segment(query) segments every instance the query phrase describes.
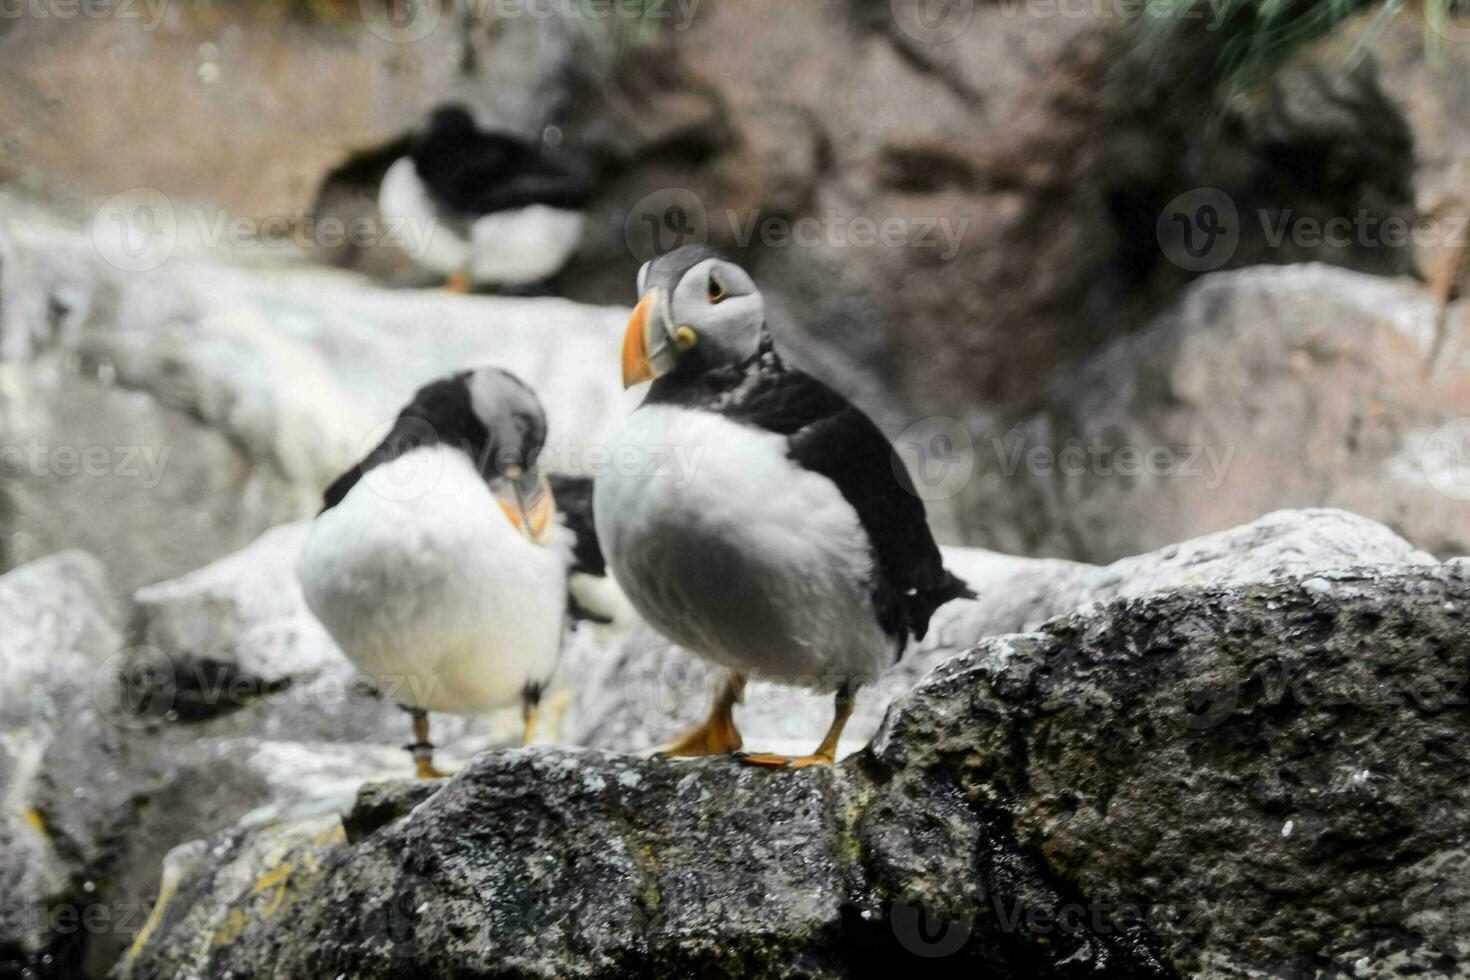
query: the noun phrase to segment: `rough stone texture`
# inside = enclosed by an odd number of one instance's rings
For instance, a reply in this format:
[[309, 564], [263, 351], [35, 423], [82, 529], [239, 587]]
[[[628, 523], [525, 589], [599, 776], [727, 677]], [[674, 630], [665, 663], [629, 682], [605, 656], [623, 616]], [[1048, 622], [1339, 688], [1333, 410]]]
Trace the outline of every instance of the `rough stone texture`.
[[99, 561], [84, 553], [68, 552], [30, 563], [0, 577], [0, 741], [0, 904], [0, 975], [10, 975], [45, 958], [63, 973], [75, 966], [79, 947], [75, 937], [52, 928], [50, 914], [60, 906], [82, 904], [117, 829], [116, 820], [128, 810], [130, 787], [119, 775], [122, 750], [118, 731], [106, 720], [106, 697], [94, 698], [94, 686], [109, 660], [122, 648], [122, 616]]
[[[1295, 578], [1267, 587], [1194, 590], [1126, 601], [1072, 617], [1018, 642], [992, 641], [946, 665], [904, 700], [872, 747], [878, 776], [895, 800], [940, 778], [982, 809], [1005, 811], [1020, 845], [1101, 908], [1142, 907], [1166, 957], [1182, 974], [1259, 975], [1334, 967], [1355, 976], [1438, 975], [1465, 970], [1469, 951], [1449, 895], [1463, 895], [1464, 783], [1456, 773], [1467, 749], [1464, 620], [1468, 587], [1458, 567], [1402, 568], [1386, 566]], [[897, 849], [909, 869], [955, 856], [916, 838]], [[975, 764], [953, 765], [955, 753], [968, 754]]]
[[[900, 663], [860, 693], [858, 707], [844, 735], [843, 752], [855, 751], [876, 732], [890, 704], [939, 664], [990, 636], [1028, 631], [1090, 603], [1202, 585], [1229, 585], [1258, 582], [1361, 563], [1430, 563], [1434, 560], [1377, 523], [1342, 511], [1310, 510], [1276, 512], [1249, 524], [1100, 567], [1056, 560], [1019, 558], [971, 548], [944, 548], [946, 565], [970, 584], [978, 599], [951, 603], [937, 611], [925, 641], [911, 646]], [[573, 744], [632, 750], [648, 749], [696, 722], [707, 710], [713, 686], [723, 674], [644, 629], [633, 631], [610, 644], [571, 647], [564, 673], [578, 678], [562, 733]], [[767, 683], [753, 683], [737, 716], [749, 748], [809, 752], [831, 720], [831, 696]]]
[[360, 785], [370, 780], [405, 776], [407, 755], [395, 747], [271, 741], [255, 736], [240, 738], [198, 738], [193, 732], [166, 733], [140, 748], [153, 777], [149, 782], [147, 802], [128, 826], [108, 867], [108, 883], [102, 896], [124, 926], [88, 935], [85, 963], [87, 976], [104, 976], [135, 939], [159, 893], [165, 855], [178, 846], [238, 826], [259, 830], [284, 822], [335, 817], [352, 807]]
[[[1058, 15], [1040, 5], [932, 4], [925, 0], [821, 0], [800, 4], [751, 0], [702, 7], [689, 30], [658, 37], [661, 89], [681, 93], [688, 136], [671, 147], [661, 139], [618, 149], [638, 165], [612, 174], [594, 214], [610, 236], [588, 241], [567, 282], [578, 296], [599, 301], [623, 295], [649, 238], [644, 218], [664, 219], [668, 204], [683, 204], [688, 221], [666, 221], [665, 246], [680, 227], [741, 252], [774, 299], [775, 320], [829, 353], [820, 361], [831, 373], [847, 363], [896, 394], [903, 413], [956, 415], [977, 429], [1008, 416], [1033, 395], [1036, 378], [1134, 328], [1198, 273], [1167, 262], [1159, 241], [1158, 221], [1173, 198], [1198, 187], [1219, 187], [1245, 216], [1232, 266], [1316, 260], [1379, 273], [1404, 274], [1413, 267], [1412, 249], [1301, 247], [1271, 244], [1256, 211], [1319, 218], [1363, 211], [1375, 218], [1413, 218], [1412, 131], [1372, 71], [1296, 69], [1280, 88], [1245, 106], [1222, 100], [1199, 68], [1162, 82], [1131, 56], [1135, 40], [1119, 18]], [[567, 125], [596, 141], [593, 119], [613, 118], [638, 135], [637, 94], [614, 75]], [[853, 219], [901, 222], [907, 244], [878, 247], [851, 229]], [[762, 232], [760, 222], [804, 220], [821, 228], [798, 242]], [[720, 139], [698, 124], [711, 98], [730, 136]], [[923, 234], [945, 219], [952, 235]]]
[[1105, 561], [1232, 525], [1282, 505], [1342, 507], [1382, 522], [1416, 544], [1443, 557], [1470, 551], [1460, 426], [1470, 413], [1470, 391], [1462, 381], [1470, 340], [1470, 306], [1454, 307], [1438, 342], [1435, 307], [1422, 286], [1313, 265], [1218, 273], [1193, 286], [1173, 309], [1139, 334], [1118, 341], [1047, 388], [1042, 409], [1007, 432], [975, 441], [976, 475], [962, 491], [963, 511], [984, 516], [976, 536], [1001, 549]]
[[1470, 881], [1464, 850], [1470, 734], [1464, 711], [1469, 586], [1460, 567], [1380, 565], [1248, 585], [1195, 587], [1100, 605], [1032, 633], [992, 639], [946, 664], [897, 704], [870, 750], [837, 768], [775, 773], [718, 760], [686, 764], [583, 752], [520, 750], [482, 755], [433, 797], [385, 805], [382, 788], [363, 794], [379, 828], [349, 844], [329, 819], [231, 831], [172, 855], [161, 912], [119, 978], [210, 975], [294, 977], [695, 975], [842, 977], [875, 975], [905, 957], [939, 975], [1019, 977], [1352, 975], [1369, 977], [1470, 975], [1470, 950], [1454, 912]]

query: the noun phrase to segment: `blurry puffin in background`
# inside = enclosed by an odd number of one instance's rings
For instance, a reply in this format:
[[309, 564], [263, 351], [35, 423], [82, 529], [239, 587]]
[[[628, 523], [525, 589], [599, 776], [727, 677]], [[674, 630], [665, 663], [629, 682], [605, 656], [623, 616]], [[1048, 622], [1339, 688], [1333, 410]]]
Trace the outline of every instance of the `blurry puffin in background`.
[[603, 574], [589, 507], [574, 504], [590, 495], [589, 481], [556, 478], [574, 503], [572, 514], [558, 515], [549, 482], [536, 465], [546, 434], [546, 418], [535, 393], [511, 374], [493, 367], [457, 373], [423, 386], [400, 413], [384, 441], [325, 491], [325, 506], [313, 524], [296, 569], [308, 605], [346, 655], [380, 692], [404, 705], [413, 715], [414, 743], [408, 746], [421, 779], [442, 775], [433, 765], [427, 712], [480, 714], [522, 702], [525, 745], [533, 739], [540, 695], [558, 662], [574, 573]]
[[580, 244], [585, 221], [583, 211], [590, 197], [591, 183], [582, 163], [553, 158], [538, 145], [511, 134], [481, 130], [464, 106], [448, 105], [433, 112], [425, 130], [413, 140], [410, 153], [394, 162], [384, 175], [379, 188], [378, 208], [386, 222], [403, 222], [412, 230], [406, 237], [423, 243], [415, 261], [446, 278], [449, 288], [462, 292], [479, 286], [526, 290], [545, 282], [561, 269]]
[[626, 332], [622, 361], [624, 386], [653, 380], [645, 399], [612, 436], [610, 457], [655, 462], [671, 451], [681, 453], [687, 467], [624, 465], [600, 473], [593, 488], [596, 534], [615, 578], [637, 612], [666, 637], [730, 671], [708, 721], [666, 750], [671, 756], [734, 752], [743, 744], [732, 717], [749, 675], [836, 692], [834, 722], [811, 756], [745, 755], [747, 763], [782, 767], [832, 762], [858, 687], [897, 660], [910, 637], [922, 638], [935, 608], [973, 593], [944, 567], [909, 476], [884, 434], [852, 404], [813, 377], [784, 366], [766, 329], [763, 297], [744, 269], [703, 248], [684, 247], [652, 260], [638, 273], [639, 302]]

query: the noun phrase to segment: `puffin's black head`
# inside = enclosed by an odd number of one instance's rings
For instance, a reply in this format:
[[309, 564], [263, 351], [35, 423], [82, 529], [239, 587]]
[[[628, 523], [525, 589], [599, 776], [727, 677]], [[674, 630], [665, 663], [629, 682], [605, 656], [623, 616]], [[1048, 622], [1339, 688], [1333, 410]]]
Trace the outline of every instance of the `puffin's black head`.
[[463, 450], [471, 459], [516, 527], [539, 541], [549, 524], [554, 507], [550, 490], [537, 465], [548, 433], [545, 412], [535, 392], [509, 371], [493, 367], [460, 372], [422, 387], [400, 417], [426, 423], [435, 442]]
[[765, 315], [764, 299], [749, 274], [737, 264], [704, 247], [687, 246], [658, 257], [644, 265], [637, 276], [640, 299], [626, 333], [623, 351], [623, 379], [626, 387], [673, 372], [691, 375], [748, 359], [758, 351], [764, 333]]
[[466, 136], [473, 134], [476, 130], [475, 118], [466, 107], [460, 104], [452, 103], [439, 107], [430, 116], [426, 132], [429, 137]]

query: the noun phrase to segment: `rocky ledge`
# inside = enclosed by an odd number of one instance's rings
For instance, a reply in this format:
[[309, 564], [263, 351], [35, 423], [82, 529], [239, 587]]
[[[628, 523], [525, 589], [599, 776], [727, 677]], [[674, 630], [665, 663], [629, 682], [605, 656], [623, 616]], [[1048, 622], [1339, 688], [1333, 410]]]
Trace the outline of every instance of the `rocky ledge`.
[[447, 784], [397, 783], [366, 786], [345, 821], [330, 813], [226, 831], [170, 853], [157, 908], [115, 977], [376, 977], [885, 976], [904, 958], [937, 975], [1016, 977], [1444, 976], [1470, 973], [1467, 765], [1470, 580], [1457, 562], [1334, 567], [1260, 582], [1192, 585], [1094, 603], [1031, 632], [991, 637], [945, 662], [894, 702], [871, 744], [836, 768], [770, 773], [723, 760], [682, 763], [585, 750], [539, 749], [483, 752]]

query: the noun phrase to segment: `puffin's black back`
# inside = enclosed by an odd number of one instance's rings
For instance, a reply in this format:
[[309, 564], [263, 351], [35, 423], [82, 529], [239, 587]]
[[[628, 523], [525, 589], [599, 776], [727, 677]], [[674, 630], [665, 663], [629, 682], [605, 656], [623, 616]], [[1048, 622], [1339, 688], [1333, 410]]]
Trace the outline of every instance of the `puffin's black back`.
[[453, 106], [436, 110], [425, 132], [416, 140], [411, 155], [420, 178], [443, 203], [460, 212], [477, 215], [538, 204], [570, 209], [584, 208], [590, 198], [591, 186], [583, 164], [555, 160], [538, 146], [508, 133], [480, 131], [467, 111]]
[[467, 380], [471, 372], [464, 371], [432, 382], [419, 389], [410, 403], [400, 412], [386, 438], [359, 463], [340, 476], [325, 490], [323, 512], [339, 504], [368, 470], [389, 462], [417, 449], [435, 445], [448, 445], [463, 449], [487, 477], [494, 456], [489, 445], [490, 433], [473, 409]]
[[768, 334], [763, 334], [759, 352], [743, 363], [690, 376], [669, 375], [655, 381], [645, 403], [675, 404], [714, 410], [734, 421], [787, 436], [789, 455], [796, 463], [831, 480], [854, 509], [870, 542], [875, 564], [872, 593], [880, 627], [901, 647], [909, 636], [922, 640], [934, 610], [956, 598], [974, 598], [974, 593], [943, 566], [942, 557], [928, 525], [925, 509], [900, 458], [877, 426], [853, 404], [811, 375], [784, 367]]

